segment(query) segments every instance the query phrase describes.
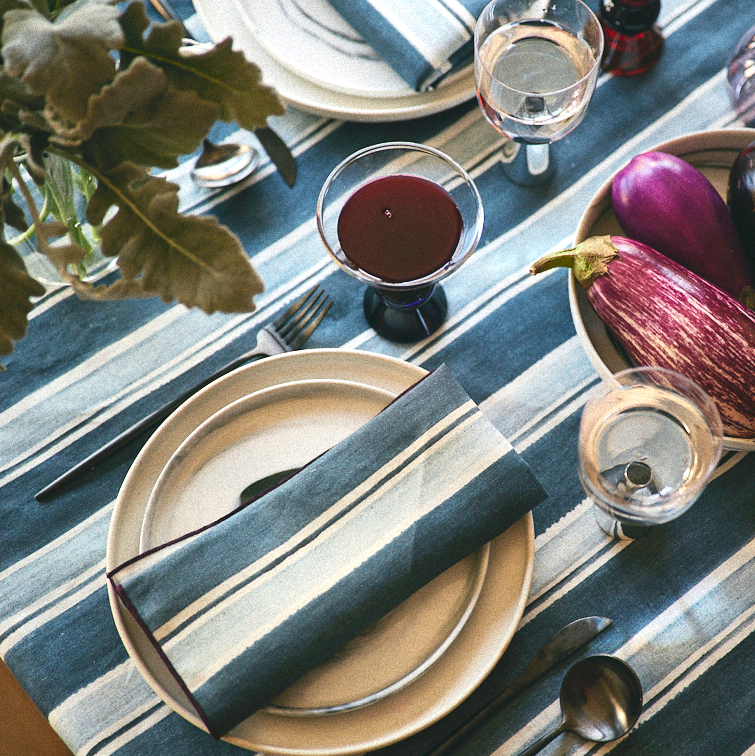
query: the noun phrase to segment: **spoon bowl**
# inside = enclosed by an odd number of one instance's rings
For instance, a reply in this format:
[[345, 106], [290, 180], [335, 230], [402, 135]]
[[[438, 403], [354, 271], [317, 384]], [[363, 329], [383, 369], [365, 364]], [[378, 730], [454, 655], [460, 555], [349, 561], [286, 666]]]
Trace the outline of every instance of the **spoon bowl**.
[[191, 177], [198, 186], [209, 188], [223, 187], [240, 181], [250, 175], [256, 168], [260, 159], [258, 151], [249, 145], [242, 143], [215, 144], [205, 138], [202, 152], [191, 170]]
[[633, 669], [619, 658], [607, 655], [593, 655], [580, 660], [569, 669], [561, 685], [560, 702], [563, 717], [560, 725], [519, 756], [533, 756], [559, 735], [565, 732], [572, 732], [587, 740], [595, 742], [607, 742], [621, 737], [630, 731], [638, 719], [642, 709], [643, 695], [641, 683]]

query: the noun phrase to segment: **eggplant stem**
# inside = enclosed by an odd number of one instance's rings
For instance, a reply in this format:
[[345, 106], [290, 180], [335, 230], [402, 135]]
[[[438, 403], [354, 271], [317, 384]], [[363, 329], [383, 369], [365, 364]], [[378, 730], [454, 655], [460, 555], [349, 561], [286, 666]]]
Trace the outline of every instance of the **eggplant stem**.
[[565, 267], [570, 268], [581, 285], [586, 289], [600, 276], [608, 273], [608, 263], [613, 259], [619, 256], [619, 252], [609, 235], [591, 237], [571, 248], [550, 253], [536, 261], [530, 268], [530, 274], [534, 275], [558, 267]]
[[750, 286], [746, 286], [741, 290], [739, 297], [740, 302], [746, 306], [755, 309], [755, 290]]

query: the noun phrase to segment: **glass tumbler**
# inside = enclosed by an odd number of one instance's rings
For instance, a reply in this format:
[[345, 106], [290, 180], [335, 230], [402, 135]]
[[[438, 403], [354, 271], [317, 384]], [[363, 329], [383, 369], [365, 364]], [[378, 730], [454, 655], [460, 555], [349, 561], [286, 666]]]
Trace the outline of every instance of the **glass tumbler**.
[[711, 397], [694, 381], [673, 371], [655, 367], [639, 367], [621, 371], [602, 383], [584, 407], [580, 424], [578, 444], [578, 474], [583, 487], [596, 505], [596, 517], [602, 529], [614, 538], [635, 538], [645, 533], [648, 528], [670, 521], [685, 512], [699, 496], [714, 472], [722, 453], [723, 427], [719, 413]]

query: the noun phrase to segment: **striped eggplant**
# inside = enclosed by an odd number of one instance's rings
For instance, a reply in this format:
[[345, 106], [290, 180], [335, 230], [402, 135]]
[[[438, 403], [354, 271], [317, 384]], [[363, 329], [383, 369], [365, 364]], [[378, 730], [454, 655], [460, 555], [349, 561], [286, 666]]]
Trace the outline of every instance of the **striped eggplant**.
[[624, 235], [647, 245], [689, 269], [751, 307], [755, 307], [755, 277], [726, 202], [703, 173], [680, 157], [662, 152], [652, 151], [637, 155], [614, 176], [611, 191], [613, 208]]
[[584, 288], [592, 307], [637, 364], [665, 367], [686, 375], [699, 383], [715, 401], [722, 418], [726, 436], [748, 438], [755, 436], [755, 312], [724, 291], [644, 244], [620, 236], [600, 236], [587, 239], [573, 248], [547, 255], [533, 264], [530, 272], [534, 274], [556, 267], [569, 267]]

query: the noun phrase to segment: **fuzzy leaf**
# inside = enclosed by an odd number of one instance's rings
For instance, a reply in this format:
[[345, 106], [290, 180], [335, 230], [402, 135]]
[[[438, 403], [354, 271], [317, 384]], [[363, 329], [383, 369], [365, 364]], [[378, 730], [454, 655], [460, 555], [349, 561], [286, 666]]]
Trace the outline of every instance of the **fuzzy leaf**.
[[73, 129], [60, 128], [51, 138], [51, 142], [73, 146], [87, 141], [86, 150], [88, 157], [100, 166], [106, 168], [127, 160], [149, 167], [169, 168], [176, 166], [181, 155], [191, 153], [201, 145], [203, 139], [219, 116], [219, 107], [200, 98], [193, 92], [180, 90], [170, 85], [163, 71], [143, 58], [138, 58], [98, 94], [91, 97], [86, 118]]
[[108, 52], [122, 46], [123, 34], [118, 19], [118, 10], [104, 2], [83, 2], [79, 0], [58, 20], [53, 23], [35, 10], [10, 10], [5, 13], [2, 34], [2, 56], [9, 74], [20, 78], [32, 94], [45, 95], [48, 106], [74, 123], [86, 117], [88, 99], [115, 75], [115, 61]]
[[178, 88], [196, 91], [203, 98], [221, 106], [220, 118], [227, 122], [235, 121], [243, 128], [251, 130], [264, 126], [269, 115], [281, 115], [286, 110], [274, 89], [263, 85], [261, 71], [256, 65], [246, 60], [243, 53], [233, 50], [230, 37], [204, 52], [181, 51], [182, 35], [180, 24], [173, 22], [152, 25], [146, 41], [141, 36], [149, 23], [141, 3], [132, 3], [120, 19], [127, 39], [120, 58], [127, 63], [131, 56], [143, 55], [162, 67], [171, 82]]
[[[254, 309], [253, 295], [262, 292], [262, 285], [237, 237], [211, 217], [185, 215], [178, 212], [178, 187], [161, 177], [151, 176], [134, 164], [125, 163], [105, 176], [98, 176], [98, 188], [89, 203], [87, 217], [90, 223], [100, 224], [111, 206], [118, 205], [118, 212], [101, 228], [102, 250], [106, 256], [118, 256], [119, 268], [125, 284], [138, 284], [144, 294], [160, 296], [165, 303], [175, 300], [190, 307], [196, 306], [208, 313], [216, 311], [231, 312], [250, 311]], [[97, 298], [106, 298], [106, 291], [94, 291]]]
[[0, 354], [7, 355], [13, 351], [14, 343], [25, 336], [28, 325], [28, 314], [33, 307], [31, 297], [45, 294], [45, 288], [27, 273], [22, 259], [16, 250], [6, 242], [0, 242], [0, 290], [3, 294], [0, 298]]

